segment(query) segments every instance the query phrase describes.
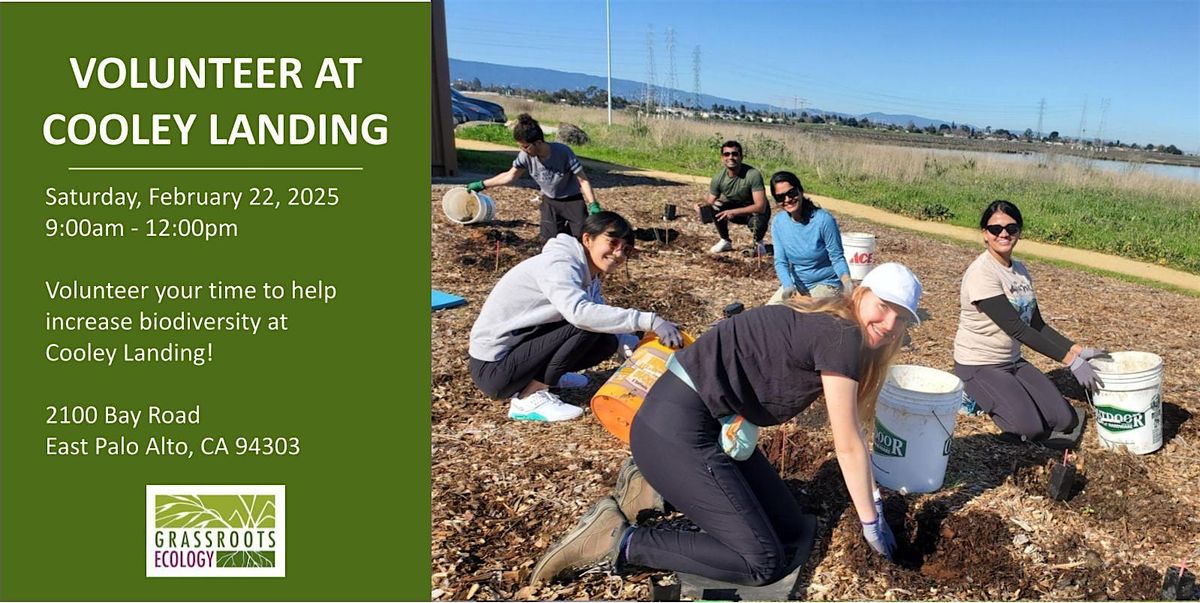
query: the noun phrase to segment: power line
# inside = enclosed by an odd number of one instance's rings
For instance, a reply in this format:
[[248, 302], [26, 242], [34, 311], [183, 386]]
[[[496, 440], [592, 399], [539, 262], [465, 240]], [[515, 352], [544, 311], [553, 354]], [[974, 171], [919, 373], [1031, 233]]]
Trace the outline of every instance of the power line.
[[698, 45], [694, 47], [693, 54], [693, 105], [698, 109], [702, 108], [700, 104], [701, 84], [701, 47]]
[[675, 30], [669, 27], [666, 32], [666, 47], [668, 58], [668, 69], [667, 92], [666, 104], [669, 108], [674, 106], [674, 100], [675, 91], [678, 85], [676, 77], [675, 48]]
[[1043, 119], [1045, 111], [1045, 99], [1044, 97], [1040, 99], [1037, 127], [1037, 136], [1039, 140], [1042, 138], [1043, 123]]
[[654, 37], [653, 24], [648, 25], [646, 37], [647, 71], [647, 78], [645, 92], [645, 108], [648, 113], [652, 111], [653, 107], [656, 103], [655, 92], [656, 72], [654, 52]]

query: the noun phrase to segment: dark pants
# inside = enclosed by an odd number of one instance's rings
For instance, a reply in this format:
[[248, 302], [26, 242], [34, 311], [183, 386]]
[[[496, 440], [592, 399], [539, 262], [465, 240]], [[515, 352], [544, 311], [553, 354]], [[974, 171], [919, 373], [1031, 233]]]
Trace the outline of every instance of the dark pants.
[[595, 366], [615, 353], [617, 346], [617, 336], [581, 330], [564, 320], [539, 326], [531, 330], [502, 359], [495, 361], [484, 361], [471, 357], [469, 361], [469, 371], [477, 387], [494, 400], [515, 396], [534, 379], [553, 387], [564, 373], [581, 370]]
[[965, 390], [976, 402], [978, 406], [987, 412], [1002, 431], [1025, 436], [1031, 440], [1045, 439], [1051, 431], [1069, 432], [1075, 427], [1077, 420], [1076, 414], [1048, 377], [1022, 358], [1015, 362], [998, 365], [982, 365], [978, 366], [955, 364], [955, 372], [963, 381]]
[[540, 205], [540, 237], [543, 243], [562, 233], [568, 233], [577, 239], [581, 238], [583, 223], [588, 214], [586, 204], [581, 193], [561, 199], [554, 199], [542, 194], [542, 201]]
[[681, 571], [748, 586], [768, 584], [780, 579], [799, 546], [801, 537], [801, 509], [781, 478], [759, 449], [748, 460], [739, 462], [724, 453], [718, 442], [719, 422], [713, 418], [699, 396], [673, 373], [667, 372], [654, 384], [634, 419], [630, 438], [633, 458], [646, 479], [666, 500], [704, 531], [698, 532], [669, 529], [637, 528], [630, 538], [627, 560], [633, 564], [661, 570]]
[[[752, 232], [755, 242], [761, 242], [764, 238], [768, 229], [771, 214], [769, 205], [765, 212], [738, 216], [725, 220], [715, 220], [715, 226], [721, 238], [725, 240], [730, 240], [729, 227], [730, 222], [743, 225], [747, 225]], [[745, 203], [726, 199], [721, 201], [720, 209], [714, 207], [715, 212], [751, 206], [753, 202]]]

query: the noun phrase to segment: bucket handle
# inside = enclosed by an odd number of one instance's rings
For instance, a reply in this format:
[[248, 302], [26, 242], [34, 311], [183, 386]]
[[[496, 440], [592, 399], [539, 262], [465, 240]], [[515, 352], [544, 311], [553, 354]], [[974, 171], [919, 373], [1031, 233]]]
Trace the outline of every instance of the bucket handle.
[[936, 412], [931, 412], [948, 437], [952, 437], [952, 432], [949, 430], [947, 430], [944, 424], [938, 416]]

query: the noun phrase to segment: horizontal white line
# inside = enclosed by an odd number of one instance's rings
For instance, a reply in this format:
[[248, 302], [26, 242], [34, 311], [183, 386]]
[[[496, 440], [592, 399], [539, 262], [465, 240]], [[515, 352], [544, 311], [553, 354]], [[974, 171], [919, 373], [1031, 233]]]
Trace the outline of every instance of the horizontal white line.
[[237, 166], [219, 167], [190, 167], [186, 166], [166, 167], [146, 167], [67, 167], [68, 171], [363, 171], [363, 167], [333, 167], [325, 166], [303, 167], [243, 167]]

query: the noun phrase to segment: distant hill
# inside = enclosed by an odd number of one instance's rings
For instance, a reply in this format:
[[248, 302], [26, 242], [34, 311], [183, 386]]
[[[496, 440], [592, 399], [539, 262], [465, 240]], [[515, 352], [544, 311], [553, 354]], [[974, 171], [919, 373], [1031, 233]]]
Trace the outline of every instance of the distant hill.
[[[552, 91], [561, 89], [584, 90], [592, 86], [602, 89], [607, 87], [606, 78], [598, 76], [539, 68], [504, 65], [449, 58], [450, 76], [452, 80], [472, 80], [478, 78], [484, 86], [507, 86]], [[936, 127], [951, 122], [912, 115], [895, 115], [876, 112], [859, 115], [855, 115], [813, 107], [804, 109], [811, 114], [834, 114], [848, 117], [867, 118], [871, 121], [906, 126], [910, 121], [921, 128], [931, 125]], [[748, 110], [787, 111], [791, 109], [772, 105], [701, 94], [699, 98], [701, 107], [707, 108], [715, 104], [737, 107], [744, 104]], [[629, 100], [641, 99], [645, 92], [645, 84], [641, 82], [614, 78], [613, 83], [613, 94]], [[685, 104], [691, 104], [692, 92], [674, 89], [673, 96]], [[669, 89], [660, 87], [660, 94], [665, 94]]]
[[[607, 81], [605, 77], [539, 68], [503, 65], [449, 58], [450, 80], [470, 80], [478, 78], [484, 86], [508, 86], [551, 91], [562, 89], [585, 90], [592, 85], [603, 90], [607, 88]], [[715, 104], [737, 107], [744, 104], [748, 110], [783, 111], [788, 109], [772, 105], [701, 94], [699, 100], [702, 107], [707, 108]], [[642, 98], [645, 93], [645, 83], [636, 81], [614, 78], [612, 83], [614, 96], [619, 96], [632, 101]], [[664, 95], [671, 89], [674, 97], [684, 104], [691, 104], [693, 94], [689, 91], [659, 87], [660, 94]], [[809, 112], [825, 113], [822, 109], [810, 108]]]

